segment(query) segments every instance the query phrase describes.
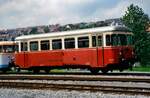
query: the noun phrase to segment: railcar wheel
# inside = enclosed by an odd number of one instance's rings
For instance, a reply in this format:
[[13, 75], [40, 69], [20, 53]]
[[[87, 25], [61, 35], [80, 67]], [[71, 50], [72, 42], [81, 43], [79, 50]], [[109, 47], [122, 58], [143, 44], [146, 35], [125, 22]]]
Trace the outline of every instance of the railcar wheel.
[[20, 72], [21, 71], [20, 68], [16, 67], [18, 68], [15, 68], [15, 72]]
[[20, 68], [19, 70], [18, 68], [14, 71], [18, 73], [19, 71], [20, 73]]
[[120, 72], [123, 72], [123, 69], [119, 69]]
[[7, 71], [8, 70], [3, 70], [2, 73], [6, 73]]
[[45, 69], [46, 70], [44, 70], [46, 74], [47, 72], [47, 75], [50, 71], [50, 69]]
[[99, 69], [95, 69], [91, 68], [90, 71], [92, 74], [97, 74], [99, 71]]
[[41, 70], [35, 69], [33, 71], [34, 74], [38, 74], [40, 71]]
[[13, 67], [12, 66], [11, 71], [17, 72], [20, 72], [20, 68], [18, 67]]
[[101, 72], [104, 74], [108, 73], [108, 69], [104, 68], [106, 69], [101, 69]]

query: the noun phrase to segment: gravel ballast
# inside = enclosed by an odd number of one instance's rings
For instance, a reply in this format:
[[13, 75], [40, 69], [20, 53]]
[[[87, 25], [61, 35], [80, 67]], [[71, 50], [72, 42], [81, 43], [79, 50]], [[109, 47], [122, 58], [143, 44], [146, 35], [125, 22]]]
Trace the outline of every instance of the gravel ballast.
[[135, 83], [137, 82], [122, 82], [108, 81], [65, 81], [61, 80], [57, 81], [51, 80], [0, 80], [0, 82], [18, 82], [33, 83], [41, 83], [56, 84], [69, 84], [84, 85], [96, 85], [111, 86], [117, 86], [132, 87], [142, 87], [149, 88], [150, 87], [150, 83], [145, 83], [141, 82]]
[[0, 98], [149, 98], [149, 96], [139, 95], [133, 95], [119, 94], [105, 93], [101, 92], [97, 92], [81, 91], [76, 91], [60, 90], [56, 91], [48, 90], [36, 90], [20, 89], [14, 89], [0, 88]]

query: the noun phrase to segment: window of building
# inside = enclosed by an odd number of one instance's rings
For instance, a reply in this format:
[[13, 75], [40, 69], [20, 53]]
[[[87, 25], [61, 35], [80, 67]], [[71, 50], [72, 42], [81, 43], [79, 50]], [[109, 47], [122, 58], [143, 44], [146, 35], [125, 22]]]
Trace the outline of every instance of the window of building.
[[36, 41], [32, 41], [34, 42], [30, 42], [30, 51], [37, 51], [38, 49], [38, 42]]
[[67, 38], [64, 40], [65, 44], [65, 49], [75, 48], [75, 39], [73, 38]]
[[21, 51], [27, 51], [27, 42], [21, 42]]
[[49, 40], [43, 40], [45, 41], [41, 41], [41, 50], [49, 50], [50, 48]]
[[78, 40], [78, 48], [84, 48], [89, 47], [89, 37], [79, 37]]
[[56, 50], [57, 49], [62, 49], [62, 43], [61, 39], [54, 39], [56, 40], [52, 40], [52, 49]]

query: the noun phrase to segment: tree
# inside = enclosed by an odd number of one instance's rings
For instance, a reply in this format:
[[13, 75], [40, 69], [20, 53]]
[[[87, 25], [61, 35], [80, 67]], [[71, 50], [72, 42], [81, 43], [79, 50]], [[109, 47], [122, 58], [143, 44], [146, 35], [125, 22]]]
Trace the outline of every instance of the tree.
[[44, 28], [44, 32], [46, 33], [50, 32], [49, 27], [47, 26], [45, 27]]
[[30, 33], [31, 34], [37, 34], [37, 27], [33, 27]]
[[141, 63], [141, 64], [145, 65], [149, 63], [150, 61], [150, 41], [149, 37], [150, 35], [147, 31], [148, 27], [150, 23], [150, 21], [148, 15], [143, 12], [142, 8], [137, 7], [139, 6], [134, 6], [132, 3], [128, 8], [125, 14], [122, 19], [124, 24], [126, 24], [124, 25], [131, 29], [134, 35], [134, 42], [135, 48], [135, 52]]

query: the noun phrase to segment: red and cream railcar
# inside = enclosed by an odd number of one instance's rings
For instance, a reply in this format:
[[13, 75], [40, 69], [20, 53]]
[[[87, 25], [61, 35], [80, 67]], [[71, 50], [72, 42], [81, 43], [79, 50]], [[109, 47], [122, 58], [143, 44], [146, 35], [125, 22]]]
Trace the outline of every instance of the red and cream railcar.
[[130, 67], [134, 57], [133, 56], [132, 38], [132, 34], [127, 28], [118, 26], [109, 26], [107, 27], [100, 27], [87, 29], [77, 30], [71, 31], [57, 32], [42, 34], [31, 35], [21, 36], [16, 38], [16, 42], [18, 43], [18, 51], [15, 55], [15, 62], [16, 66], [22, 69], [32, 70], [37, 73], [40, 70], [46, 70], [44, 71], [49, 73], [50, 69], [57, 68], [78, 68], [89, 69], [92, 73], [96, 73], [100, 70], [104, 73], [105, 73], [110, 70], [118, 69], [121, 71]]
[[13, 63], [14, 55], [15, 51], [16, 43], [12, 41], [0, 41], [0, 71], [4, 72], [4, 73], [11, 70], [12, 67], [14, 67], [14, 61]]

